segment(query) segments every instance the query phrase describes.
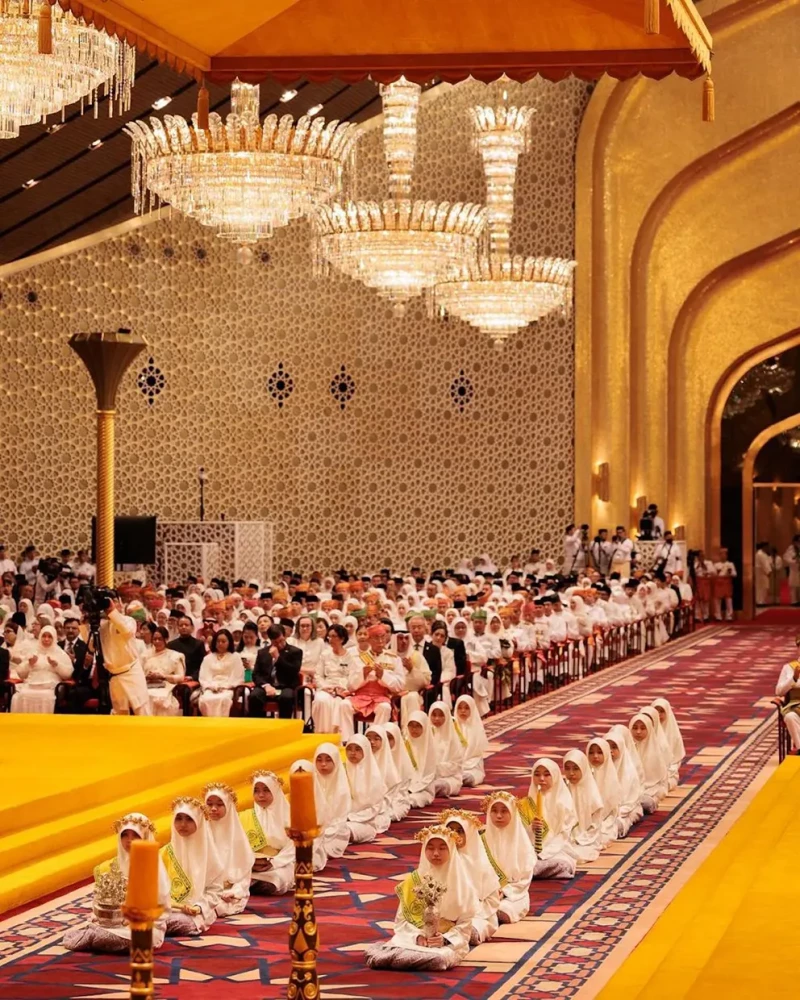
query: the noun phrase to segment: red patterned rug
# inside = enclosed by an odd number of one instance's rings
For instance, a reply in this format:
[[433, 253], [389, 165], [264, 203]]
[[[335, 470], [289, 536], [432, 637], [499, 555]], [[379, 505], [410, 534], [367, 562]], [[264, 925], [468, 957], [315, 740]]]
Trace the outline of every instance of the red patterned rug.
[[[617, 722], [627, 722], [636, 709], [662, 694], [670, 699], [681, 725], [688, 751], [678, 790], [626, 838], [568, 882], [534, 882], [530, 916], [472, 951], [465, 965], [444, 976], [368, 971], [361, 958], [366, 945], [389, 934], [395, 910], [394, 886], [415, 864], [419, 850], [412, 833], [435, 816], [434, 810], [416, 812], [376, 842], [352, 848], [317, 879], [317, 915], [321, 930], [320, 970], [324, 1000], [391, 1000], [413, 992], [417, 1000], [476, 1000], [493, 997], [574, 997], [589, 981], [648, 906], [764, 769], [776, 747], [769, 699], [781, 664], [793, 647], [794, 629], [715, 626], [494, 718], [488, 724], [493, 753], [487, 762], [487, 785], [458, 798], [459, 806], [476, 809], [488, 788], [526, 789], [531, 760], [538, 755], [559, 756]], [[285, 996], [289, 968], [286, 941], [291, 899], [254, 899], [243, 915], [216, 924], [203, 939], [171, 941], [157, 954], [158, 997], [180, 1000], [268, 1000]], [[126, 960], [65, 953], [59, 943], [65, 928], [80, 920], [91, 900], [86, 886], [14, 916], [0, 925], [0, 995], [7, 1000], [64, 1000], [70, 998], [127, 998]]]

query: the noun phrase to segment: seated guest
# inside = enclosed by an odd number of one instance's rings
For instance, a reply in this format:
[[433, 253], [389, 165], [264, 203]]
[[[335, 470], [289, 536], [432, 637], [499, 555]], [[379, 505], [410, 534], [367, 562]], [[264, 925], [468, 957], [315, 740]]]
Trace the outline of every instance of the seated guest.
[[9, 620], [4, 623], [3, 632], [4, 645], [0, 647], [0, 682], [4, 682], [9, 681], [11, 661], [11, 650], [15, 644], [20, 627], [16, 622]]
[[251, 873], [255, 857], [237, 811], [237, 795], [231, 787], [223, 783], [213, 782], [204, 787], [203, 795], [209, 819], [209, 832], [222, 864], [223, 874], [223, 884], [216, 910], [218, 918], [241, 913], [246, 907], [250, 894]]
[[259, 636], [256, 624], [252, 620], [244, 623], [242, 631], [242, 640], [237, 650], [240, 654], [245, 672], [245, 680], [249, 682], [252, 678], [252, 673], [255, 667], [257, 657], [259, 650]]
[[302, 665], [303, 683], [312, 684], [320, 663], [326, 644], [322, 638], [317, 637], [314, 618], [309, 615], [300, 615], [294, 625], [294, 632], [287, 640], [289, 644], [294, 646], [302, 651]]
[[229, 716], [235, 688], [244, 683], [244, 669], [239, 654], [233, 652], [233, 641], [230, 631], [223, 628], [214, 634], [210, 644], [210, 652], [205, 656], [200, 669], [199, 679], [201, 691], [198, 701], [201, 714], [214, 717]]
[[414, 771], [409, 787], [412, 808], [423, 808], [433, 802], [435, 795], [437, 764], [437, 756], [428, 716], [423, 711], [411, 713], [407, 728], [408, 739], [406, 745]]
[[54, 627], [47, 625], [42, 628], [36, 641], [24, 644], [17, 654], [15, 645], [11, 651], [11, 661], [14, 671], [24, 683], [18, 684], [11, 705], [11, 712], [52, 713], [55, 706], [55, 689], [58, 683], [70, 679], [73, 673], [73, 665], [68, 655], [57, 645], [57, 634]]
[[585, 754], [576, 748], [567, 752], [564, 757], [564, 774], [577, 816], [577, 823], [571, 831], [571, 843], [568, 849], [579, 861], [588, 862], [596, 859], [606, 843], [603, 831], [604, 805]]
[[516, 923], [526, 916], [530, 908], [529, 889], [536, 860], [536, 854], [526, 832], [518, 811], [516, 799], [510, 792], [498, 791], [485, 798], [486, 822], [484, 844], [491, 863], [499, 875], [502, 897], [498, 910], [498, 919], [500, 924]]
[[201, 666], [206, 655], [206, 648], [205, 643], [194, 635], [195, 626], [191, 616], [183, 615], [177, 620], [178, 636], [168, 642], [168, 648], [183, 655], [185, 666], [186, 677], [193, 680], [198, 680]]
[[431, 682], [431, 671], [423, 654], [424, 642], [427, 630], [427, 624], [422, 616], [416, 615], [409, 620], [409, 633], [400, 633], [397, 637], [397, 651], [400, 658], [402, 669], [398, 671], [403, 683], [403, 693], [401, 697], [401, 725], [405, 727], [412, 712], [421, 710], [424, 706], [421, 693]]
[[[370, 946], [364, 954], [369, 968], [427, 971], [445, 971], [458, 965], [468, 953], [473, 921], [481, 908], [477, 893], [459, 853], [455, 834], [446, 827], [436, 826], [420, 830], [415, 837], [423, 842], [418, 867], [396, 889], [399, 900], [392, 938], [386, 943]], [[424, 897], [437, 882], [442, 893], [433, 907], [426, 906]]]
[[249, 714], [254, 717], [264, 717], [266, 702], [273, 697], [278, 700], [280, 718], [291, 718], [295, 715], [296, 693], [301, 684], [301, 674], [303, 654], [299, 648], [287, 644], [284, 629], [279, 625], [271, 625], [267, 631], [268, 646], [261, 647], [257, 656], [253, 677], [254, 688], [250, 693], [248, 704]]
[[369, 742], [365, 736], [356, 733], [347, 745], [345, 767], [351, 793], [351, 810], [347, 819], [351, 842], [360, 843], [374, 840], [377, 835], [388, 828], [388, 813], [385, 798], [387, 789]]
[[642, 767], [644, 796], [641, 802], [645, 813], [652, 813], [660, 800], [668, 793], [668, 763], [658, 745], [655, 735], [652, 721], [649, 716], [640, 713], [633, 716], [628, 727], [635, 745], [635, 749]]
[[252, 776], [254, 808], [241, 813], [241, 822], [255, 856], [251, 874], [250, 892], [255, 895], [270, 895], [286, 893], [294, 887], [295, 852], [293, 843], [286, 832], [289, 822], [289, 805], [283, 789], [283, 782], [272, 771], [256, 771]]
[[452, 703], [450, 688], [450, 683], [456, 676], [456, 669], [453, 651], [447, 647], [447, 625], [442, 621], [435, 621], [431, 624], [430, 633], [430, 640], [425, 646], [423, 652], [431, 673], [431, 682], [435, 687], [441, 683], [442, 689], [441, 700], [449, 707]]
[[628, 747], [625, 726], [615, 725], [605, 735], [617, 774], [620, 786], [620, 803], [618, 815], [618, 837], [625, 837], [632, 826], [642, 818], [643, 812], [641, 801], [643, 793], [642, 784], [637, 771], [634, 759], [635, 751], [631, 752]]
[[354, 712], [366, 718], [371, 717], [376, 724], [382, 725], [389, 721], [391, 716], [391, 695], [401, 690], [403, 681], [394, 671], [394, 659], [385, 653], [384, 640], [389, 631], [384, 624], [380, 623], [368, 627], [367, 634], [370, 649], [361, 650], [351, 655], [351, 667], [348, 679], [348, 686], [351, 692], [350, 703]]
[[407, 804], [407, 813], [411, 807], [411, 782], [415, 773], [404, 737], [399, 726], [395, 723], [389, 722], [383, 727], [399, 780], [398, 791], [403, 796]]
[[344, 699], [349, 698], [348, 679], [351, 664], [351, 660], [345, 647], [348, 640], [347, 630], [341, 625], [335, 624], [328, 630], [327, 642], [320, 658], [314, 681], [315, 689], [311, 710], [315, 733], [340, 733], [343, 740], [347, 741], [353, 735], [352, 704]]
[[474, 787], [482, 783], [485, 778], [484, 757], [488, 751], [489, 745], [484, 726], [473, 697], [469, 695], [462, 695], [456, 700], [454, 721], [457, 733], [464, 749], [463, 776], [464, 787]]
[[685, 749], [682, 735], [671, 706], [666, 698], [660, 697], [653, 700], [653, 706], [658, 712], [660, 724], [666, 740], [670, 753], [669, 773], [670, 787], [674, 787], [678, 785], [680, 766], [685, 755]]
[[185, 677], [185, 666], [182, 654], [168, 648], [169, 631], [163, 627], [156, 627], [152, 637], [152, 652], [143, 662], [152, 714], [160, 716], [180, 716], [182, 707], [172, 693], [174, 689]]
[[[529, 839], [537, 851], [538, 859], [534, 868], [533, 877], [539, 879], [575, 877], [576, 861], [570, 850], [570, 833], [577, 820], [574, 805], [556, 762], [548, 758], [537, 759], [531, 770], [531, 779], [528, 796], [518, 801], [518, 809]], [[540, 801], [541, 810], [537, 805]]]
[[467, 872], [476, 890], [480, 905], [478, 912], [473, 919], [470, 944], [475, 945], [490, 939], [497, 930], [499, 925], [497, 914], [502, 898], [499, 875], [490, 862], [481, 837], [482, 819], [477, 814], [456, 809], [447, 809], [440, 815], [440, 821], [455, 833], [459, 853], [465, 864]]
[[160, 852], [170, 882], [172, 909], [167, 922], [167, 934], [179, 936], [196, 936], [210, 928], [216, 918], [216, 909], [219, 904], [224, 882], [224, 870], [209, 831], [205, 805], [194, 797], [180, 797], [172, 803], [172, 829], [170, 842]]
[[314, 753], [315, 779], [315, 796], [318, 822], [322, 830], [321, 838], [323, 847], [328, 857], [337, 858], [342, 856], [350, 841], [350, 829], [346, 820], [352, 810], [351, 794], [347, 776], [338, 748], [330, 743], [322, 743]]
[[652, 723], [654, 737], [660, 753], [665, 762], [667, 768], [668, 792], [677, 786], [678, 769], [673, 765], [673, 754], [661, 724], [661, 715], [653, 705], [642, 708], [640, 713], [649, 717]]
[[436, 769], [435, 796], [452, 797], [458, 795], [463, 783], [463, 769], [464, 747], [459, 739], [450, 711], [443, 701], [433, 702], [428, 714], [431, 724], [431, 732], [437, 760]]
[[[785, 663], [782, 667], [776, 687], [776, 696], [782, 699], [781, 713], [791, 740], [792, 748], [795, 752], [800, 752], [800, 660], [793, 660]], [[800, 635], [796, 640], [796, 645], [800, 647]]]
[[[129, 856], [131, 845], [135, 840], [155, 840], [155, 828], [144, 814], [132, 813], [117, 821], [114, 826], [117, 837], [116, 857], [97, 866], [94, 871], [95, 886], [92, 912], [83, 923], [68, 930], [63, 939], [63, 947], [70, 950], [97, 953], [127, 953], [130, 948], [130, 928], [121, 911], [126, 889], [130, 863]], [[163, 944], [170, 907], [170, 884], [163, 862], [159, 859], [158, 902], [165, 910], [153, 926], [153, 948], [159, 948]]]

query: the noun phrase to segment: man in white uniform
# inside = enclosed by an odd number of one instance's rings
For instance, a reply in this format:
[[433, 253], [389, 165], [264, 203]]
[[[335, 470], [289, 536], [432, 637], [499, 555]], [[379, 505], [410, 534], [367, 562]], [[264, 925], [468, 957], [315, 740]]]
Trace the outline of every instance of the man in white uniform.
[[624, 580], [630, 578], [633, 549], [633, 542], [627, 535], [626, 529], [622, 526], [617, 526], [615, 534], [610, 543], [611, 557], [610, 573], [620, 573], [620, 579]]
[[683, 561], [680, 550], [673, 537], [672, 532], [666, 531], [663, 540], [655, 553], [654, 570], [660, 569], [663, 574], [671, 574], [684, 570]]
[[570, 576], [584, 571], [586, 564], [585, 552], [583, 546], [583, 537], [581, 528], [576, 528], [575, 524], [570, 524], [566, 527], [563, 541], [564, 551], [562, 570], [563, 575]]
[[152, 715], [144, 671], [141, 666], [136, 638], [137, 626], [135, 619], [123, 614], [121, 602], [116, 598], [104, 613], [100, 626], [100, 639], [105, 669], [110, 673], [109, 690], [112, 706], [112, 715], [128, 715], [131, 711], [136, 715]]
[[771, 581], [773, 569], [773, 563], [769, 553], [769, 544], [765, 542], [758, 542], [754, 561], [756, 605], [761, 606], [772, 604]]
[[791, 598], [792, 604], [796, 604], [800, 603], [800, 535], [795, 535], [791, 543], [787, 548], [783, 556], [783, 565], [789, 568], [789, 583], [791, 591]]
[[[785, 699], [781, 711], [786, 726], [791, 738], [793, 750], [800, 753], [800, 699], [800, 660], [794, 660], [783, 665], [776, 688], [776, 696]], [[796, 645], [800, 645], [800, 636], [796, 641]]]

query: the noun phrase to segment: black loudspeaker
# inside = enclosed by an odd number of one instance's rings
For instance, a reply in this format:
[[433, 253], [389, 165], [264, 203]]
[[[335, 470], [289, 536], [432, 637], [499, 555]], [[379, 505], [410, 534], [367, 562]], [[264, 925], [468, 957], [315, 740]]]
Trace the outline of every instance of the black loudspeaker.
[[[114, 554], [115, 565], [132, 564], [153, 565], [156, 560], [156, 528], [157, 518], [153, 516], [116, 516], [114, 520]], [[96, 518], [92, 517], [92, 549], [96, 562]]]

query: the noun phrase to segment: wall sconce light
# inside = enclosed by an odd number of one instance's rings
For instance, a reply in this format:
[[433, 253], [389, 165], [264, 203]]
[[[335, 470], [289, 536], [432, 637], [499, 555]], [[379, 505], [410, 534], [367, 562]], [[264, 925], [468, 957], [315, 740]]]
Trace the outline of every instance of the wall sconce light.
[[594, 480], [595, 492], [599, 500], [603, 502], [608, 502], [610, 498], [609, 477], [609, 465], [606, 461], [598, 465]]
[[640, 520], [644, 513], [647, 508], [647, 497], [645, 496], [636, 497], [635, 506], [637, 517], [637, 521]]
[[674, 530], [674, 536], [676, 540], [681, 541], [685, 541], [686, 535], [685, 525], [677, 525]]

